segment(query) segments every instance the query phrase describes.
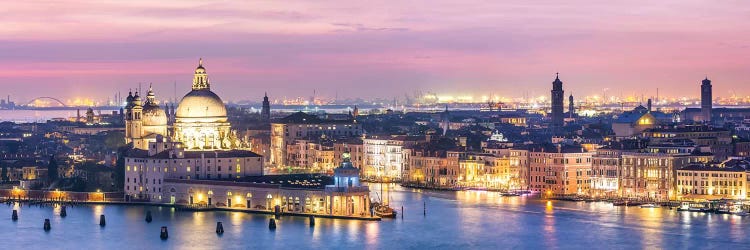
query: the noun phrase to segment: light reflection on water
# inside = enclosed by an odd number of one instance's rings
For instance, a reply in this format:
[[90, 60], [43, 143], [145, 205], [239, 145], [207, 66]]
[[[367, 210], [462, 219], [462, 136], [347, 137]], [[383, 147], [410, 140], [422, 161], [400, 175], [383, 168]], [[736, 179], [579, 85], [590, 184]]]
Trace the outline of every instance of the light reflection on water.
[[[55, 249], [106, 248], [152, 249], [160, 247], [186, 249], [310, 248], [423, 249], [553, 248], [578, 248], [583, 243], [593, 248], [743, 248], [749, 244], [750, 219], [736, 216], [680, 212], [663, 208], [615, 207], [606, 203], [548, 201], [525, 197], [502, 197], [496, 193], [483, 191], [449, 192], [406, 189], [391, 185], [390, 204], [398, 210], [404, 205], [404, 219], [386, 220], [379, 222], [340, 220], [317, 218], [315, 227], [310, 229], [307, 217], [283, 217], [277, 222], [278, 228], [274, 231], [268, 230], [268, 221], [272, 216], [231, 212], [185, 212], [163, 207], [119, 206], [89, 206], [67, 207], [67, 218], [59, 218], [59, 207], [14, 206], [0, 205], [0, 232], [14, 232], [0, 234], [0, 241]], [[170, 238], [164, 242], [158, 238], [160, 226], [169, 226]], [[45, 233], [42, 228], [44, 218], [51, 218], [52, 230]], [[219, 237], [215, 232], [216, 221], [223, 222], [225, 233]], [[11, 209], [18, 209], [20, 219], [15, 222], [10, 221]], [[99, 214], [106, 214], [107, 224], [104, 228], [98, 226]], [[154, 220], [151, 224], [144, 221], [146, 210], [152, 211]], [[379, 192], [379, 184], [371, 184], [371, 189]], [[423, 202], [427, 204], [427, 215], [423, 216]]]

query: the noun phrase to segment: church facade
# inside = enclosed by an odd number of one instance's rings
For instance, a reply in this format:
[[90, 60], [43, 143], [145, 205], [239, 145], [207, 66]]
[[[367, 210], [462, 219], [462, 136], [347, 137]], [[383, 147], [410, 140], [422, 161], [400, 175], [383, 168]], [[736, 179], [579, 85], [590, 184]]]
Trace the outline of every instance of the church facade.
[[174, 113], [174, 125], [170, 128], [165, 110], [159, 106], [156, 96], [150, 87], [144, 103], [138, 92], [129, 94], [125, 109], [126, 141], [132, 145], [125, 155], [125, 194], [128, 201], [148, 202], [184, 206], [275, 211], [281, 212], [323, 214], [334, 216], [369, 217], [369, 187], [359, 185], [358, 174], [352, 175], [351, 163], [343, 164], [341, 173], [346, 174], [346, 185], [337, 182], [342, 176], [287, 175], [265, 176], [262, 156], [243, 147], [228, 121], [226, 107], [220, 97], [210, 90], [210, 81], [201, 60], [194, 73], [191, 91], [183, 97]]

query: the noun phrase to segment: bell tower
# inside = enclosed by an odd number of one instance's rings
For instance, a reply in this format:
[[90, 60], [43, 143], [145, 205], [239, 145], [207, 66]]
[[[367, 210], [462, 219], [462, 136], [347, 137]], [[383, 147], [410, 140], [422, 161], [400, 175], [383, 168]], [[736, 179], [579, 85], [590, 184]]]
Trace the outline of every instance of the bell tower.
[[553, 87], [551, 91], [551, 115], [552, 127], [560, 128], [564, 125], [564, 116], [563, 112], [564, 108], [563, 104], [564, 100], [563, 82], [559, 78], [559, 73], [557, 73], [556, 78], [553, 82]]
[[144, 145], [144, 141], [140, 139], [143, 137], [142, 122], [142, 117], [143, 105], [142, 100], [137, 91], [133, 97], [131, 112], [129, 112], [130, 120], [128, 128], [130, 132], [130, 139], [133, 143], [134, 148], [147, 149], [148, 145]]
[[702, 81], [701, 88], [701, 111], [702, 121], [706, 123], [712, 123], [712, 86], [711, 81], [707, 77]]

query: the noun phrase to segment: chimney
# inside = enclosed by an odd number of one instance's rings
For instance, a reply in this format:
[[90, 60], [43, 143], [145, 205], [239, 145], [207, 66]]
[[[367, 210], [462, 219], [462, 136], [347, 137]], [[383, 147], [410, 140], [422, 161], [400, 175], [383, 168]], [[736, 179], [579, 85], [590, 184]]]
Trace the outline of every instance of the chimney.
[[647, 109], [649, 113], [652, 111], [652, 99], [649, 98], [647, 102]]

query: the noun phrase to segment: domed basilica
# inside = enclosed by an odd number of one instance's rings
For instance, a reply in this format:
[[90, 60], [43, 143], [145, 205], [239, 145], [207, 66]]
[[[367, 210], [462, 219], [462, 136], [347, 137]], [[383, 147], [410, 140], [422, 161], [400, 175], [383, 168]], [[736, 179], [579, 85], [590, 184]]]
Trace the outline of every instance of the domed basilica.
[[160, 107], [152, 89], [150, 88], [144, 104], [137, 91], [133, 96], [132, 92], [128, 95], [127, 100], [125, 121], [126, 125], [126, 143], [133, 143], [134, 148], [148, 150], [149, 143], [164, 139], [181, 144], [182, 149], [189, 150], [233, 149], [238, 147], [239, 143], [228, 121], [226, 108], [220, 97], [210, 90], [210, 81], [201, 60], [195, 71], [191, 91], [184, 96], [180, 102], [174, 115], [174, 123], [171, 135], [168, 129], [168, 116], [164, 109]]

